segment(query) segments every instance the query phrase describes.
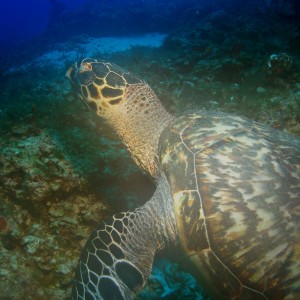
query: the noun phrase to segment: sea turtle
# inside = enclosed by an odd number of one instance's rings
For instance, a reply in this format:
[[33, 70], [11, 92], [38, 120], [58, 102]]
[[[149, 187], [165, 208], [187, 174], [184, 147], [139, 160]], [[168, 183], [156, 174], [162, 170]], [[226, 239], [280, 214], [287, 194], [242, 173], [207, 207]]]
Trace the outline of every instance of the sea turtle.
[[147, 203], [133, 211], [118, 213], [109, 220], [100, 224], [92, 233], [82, 251], [76, 272], [72, 293], [73, 299], [132, 299], [144, 285], [150, 273], [155, 254], [170, 244], [180, 245], [187, 258], [193, 265], [198, 278], [213, 299], [300, 299], [300, 139], [242, 117], [218, 112], [203, 111], [187, 113], [179, 117], [174, 117], [166, 111], [149, 85], [132, 74], [111, 63], [87, 58], [75, 63], [66, 74], [83, 100], [115, 130], [129, 150], [137, 164], [154, 179], [157, 185], [155, 193]]

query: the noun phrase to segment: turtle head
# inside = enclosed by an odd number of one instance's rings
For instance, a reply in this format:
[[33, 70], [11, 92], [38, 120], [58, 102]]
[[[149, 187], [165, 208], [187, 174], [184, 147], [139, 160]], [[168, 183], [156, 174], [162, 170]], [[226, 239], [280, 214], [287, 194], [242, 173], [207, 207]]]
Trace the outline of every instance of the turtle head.
[[66, 74], [80, 98], [111, 126], [121, 138], [123, 142], [128, 148], [136, 162], [140, 166], [148, 173], [152, 176], [156, 177], [158, 168], [157, 163], [157, 147], [160, 134], [172, 117], [166, 111], [149, 85], [131, 73], [109, 62], [101, 61], [94, 59], [87, 58], [73, 64], [69, 69]]
[[85, 102], [99, 115], [104, 117], [112, 111], [124, 106], [126, 98], [126, 92], [129, 87], [133, 85], [141, 85], [145, 83], [130, 73], [124, 70], [118, 66], [108, 62], [103, 61], [99, 61], [95, 59], [86, 58], [73, 64], [66, 73], [79, 97]]

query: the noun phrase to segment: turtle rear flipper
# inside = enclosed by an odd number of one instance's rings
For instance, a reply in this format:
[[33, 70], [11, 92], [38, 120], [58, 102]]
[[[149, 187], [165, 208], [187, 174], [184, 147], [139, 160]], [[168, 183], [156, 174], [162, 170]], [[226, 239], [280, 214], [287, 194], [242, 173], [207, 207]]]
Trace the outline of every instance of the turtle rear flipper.
[[132, 299], [142, 288], [151, 272], [154, 257], [156, 252], [164, 248], [167, 243], [176, 241], [176, 228], [173, 204], [165, 178], [162, 178], [154, 195], [145, 205], [131, 212], [120, 213], [115, 215], [109, 220], [100, 224], [92, 233], [82, 251], [76, 271], [72, 294], [72, 299], [102, 299], [107, 300]]

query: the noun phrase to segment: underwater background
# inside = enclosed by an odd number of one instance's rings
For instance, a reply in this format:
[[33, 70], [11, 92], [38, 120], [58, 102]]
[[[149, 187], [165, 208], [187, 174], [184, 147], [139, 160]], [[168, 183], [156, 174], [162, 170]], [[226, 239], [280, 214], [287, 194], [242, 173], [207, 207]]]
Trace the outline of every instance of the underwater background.
[[[211, 109], [238, 114], [300, 136], [300, 1], [282, 0], [175, 0], [171, 1], [157, 0], [0, 0], [0, 203], [0, 299], [69, 299], [73, 273], [82, 248], [92, 229], [103, 219], [117, 212], [138, 207], [147, 201], [154, 191], [154, 185], [135, 165], [117, 137], [78, 100], [65, 76], [65, 72], [78, 58], [91, 57], [111, 61], [136, 74], [150, 84], [169, 112], [178, 115], [187, 110]], [[180, 263], [180, 254], [171, 249], [160, 254], [155, 262], [152, 274], [138, 299], [208, 299], [192, 276], [188, 267]]]

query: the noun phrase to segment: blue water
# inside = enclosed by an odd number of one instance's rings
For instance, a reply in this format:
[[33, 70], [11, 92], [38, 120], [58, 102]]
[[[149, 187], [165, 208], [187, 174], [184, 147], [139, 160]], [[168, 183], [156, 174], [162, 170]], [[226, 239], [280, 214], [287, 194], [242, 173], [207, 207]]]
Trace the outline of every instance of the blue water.
[[[67, 37], [71, 34], [82, 33], [96, 35], [120, 35], [149, 32], [154, 31], [171, 31], [182, 24], [185, 25], [198, 19], [201, 20], [204, 16], [213, 11], [221, 11], [228, 8], [232, 11], [239, 11], [246, 5], [253, 3], [253, 8], [258, 14], [265, 10], [272, 14], [279, 11], [284, 16], [291, 19], [295, 19], [299, 18], [300, 5], [299, 1], [285, 0], [287, 1], [269, 0], [243, 1], [243, 4], [236, 0], [228, 1], [217, 0], [205, 1], [181, 0], [175, 1], [175, 5], [168, 1], [144, 0], [101, 0], [97, 1], [91, 0], [0, 0], [0, 46], [7, 49], [11, 46], [30, 41], [30, 39], [37, 37], [43, 34], [46, 29], [52, 29], [58, 19], [61, 21], [60, 26], [67, 25], [64, 33]], [[84, 16], [74, 14], [74, 19], [70, 21], [70, 11], [75, 11], [86, 3], [87, 7], [86, 21]], [[163, 15], [169, 11], [173, 13], [170, 15]], [[74, 27], [68, 25], [74, 20]], [[67, 13], [66, 21], [62, 17]], [[100, 9], [94, 9], [98, 5]], [[157, 6], [157, 10], [152, 9]]]
[[73, 10], [84, 4], [87, 0], [21, 0], [0, 0], [0, 44], [15, 44], [21, 42], [27, 41], [34, 37], [38, 36], [43, 33], [48, 24], [50, 15], [55, 5], [61, 4], [65, 5], [65, 9]]

